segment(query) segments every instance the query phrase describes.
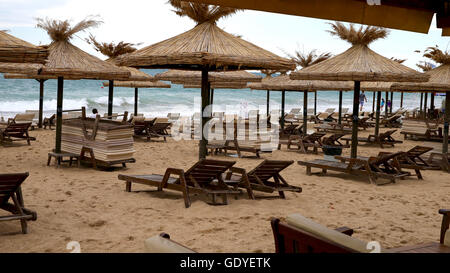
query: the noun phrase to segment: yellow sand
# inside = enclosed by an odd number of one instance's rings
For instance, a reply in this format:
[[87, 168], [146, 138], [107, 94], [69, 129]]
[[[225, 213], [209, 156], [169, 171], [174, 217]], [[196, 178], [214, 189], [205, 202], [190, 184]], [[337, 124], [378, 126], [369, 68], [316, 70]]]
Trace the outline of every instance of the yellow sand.
[[[21, 235], [19, 221], [0, 222], [0, 252], [68, 252], [65, 245], [70, 241], [80, 241], [82, 252], [139, 252], [143, 250], [143, 242], [146, 238], [164, 232], [169, 233], [173, 239], [199, 252], [274, 252], [274, 245], [270, 222], [271, 217], [283, 218], [292, 213], [300, 213], [330, 227], [347, 226], [355, 229], [354, 236], [364, 240], [377, 240], [386, 248], [439, 240], [441, 217], [437, 212], [439, 208], [450, 208], [450, 175], [439, 171], [423, 171], [425, 180], [420, 181], [413, 177], [383, 186], [370, 185], [364, 176], [358, 180], [346, 175], [336, 173], [325, 177], [305, 176], [305, 167], [294, 164], [282, 173], [288, 182], [303, 188], [303, 193], [286, 193], [287, 199], [251, 201], [244, 194], [237, 200], [230, 198], [229, 206], [212, 206], [205, 203], [203, 197], [192, 197], [193, 203], [190, 209], [185, 208], [181, 193], [173, 191], [126, 193], [124, 182], [117, 179], [119, 173], [135, 174], [156, 173], [163, 174], [167, 167], [188, 169], [197, 159], [199, 142], [191, 141], [176, 142], [170, 138], [167, 143], [136, 141], [135, 146], [137, 163], [128, 165], [129, 169], [110, 172], [86, 168], [46, 166], [47, 154], [54, 144], [54, 131], [42, 130], [30, 132], [38, 139], [29, 146], [24, 143], [10, 147], [1, 147], [0, 173], [29, 171], [30, 175], [23, 186], [26, 207], [38, 212], [38, 220], [29, 224], [29, 234]], [[277, 151], [272, 154], [262, 154], [263, 158], [282, 160], [305, 160], [324, 157], [321, 155], [305, 155], [287, 150], [284, 146], [282, 151]], [[252, 159], [238, 159], [216, 155], [216, 159], [237, 161], [236, 165], [250, 170], [262, 160]], [[360, 155], [376, 155], [381, 148], [374, 146], [359, 148]], [[404, 150], [423, 143], [408, 141], [392, 149], [387, 147], [386, 151]], [[136, 184], [133, 189], [150, 190], [155, 189]]]

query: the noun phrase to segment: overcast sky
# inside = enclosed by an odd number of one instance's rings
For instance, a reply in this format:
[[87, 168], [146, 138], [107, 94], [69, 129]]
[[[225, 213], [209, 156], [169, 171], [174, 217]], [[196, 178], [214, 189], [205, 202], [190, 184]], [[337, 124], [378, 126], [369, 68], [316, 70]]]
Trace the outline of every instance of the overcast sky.
[[[90, 32], [101, 42], [122, 41], [136, 43], [142, 43], [141, 47], [155, 43], [182, 33], [194, 27], [195, 23], [187, 18], [181, 18], [173, 13], [170, 5], [166, 4], [167, 0], [130, 0], [124, 1], [104, 0], [0, 0], [0, 29], [7, 29], [11, 34], [35, 44], [46, 44], [50, 42], [46, 33], [35, 27], [36, 22], [35, 18], [70, 19], [75, 23], [89, 15], [98, 15], [104, 23], [100, 27], [92, 29], [87, 33], [80, 33], [72, 42], [82, 49], [103, 59], [106, 59], [80, 38], [86, 38]], [[307, 52], [313, 49], [323, 52], [340, 53], [349, 48], [349, 44], [331, 36], [325, 31], [329, 29], [328, 21], [324, 20], [254, 11], [244, 11], [219, 21], [218, 25], [229, 33], [242, 35], [244, 39], [275, 53], [285, 57], [284, 51], [292, 53], [297, 49]], [[388, 38], [371, 44], [372, 49], [388, 58], [392, 57], [407, 59], [406, 65], [416, 69], [415, 64], [424, 59], [414, 50], [422, 50], [429, 46], [439, 45], [440, 49], [447, 49], [450, 41], [448, 37], [441, 37], [441, 30], [436, 28], [434, 20], [429, 34], [421, 34], [403, 31], [392, 30]]]

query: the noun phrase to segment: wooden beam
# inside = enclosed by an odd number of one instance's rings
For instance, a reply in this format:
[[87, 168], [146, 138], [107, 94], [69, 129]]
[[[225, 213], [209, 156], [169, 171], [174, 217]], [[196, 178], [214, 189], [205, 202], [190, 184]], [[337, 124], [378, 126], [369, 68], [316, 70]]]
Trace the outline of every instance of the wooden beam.
[[352, 134], [351, 153], [351, 158], [356, 158], [357, 156], [358, 135], [359, 112], [359, 107], [360, 87], [360, 82], [355, 80], [354, 85], [354, 90], [353, 107], [353, 111], [352, 116], [353, 114], [352, 123]]
[[379, 134], [380, 117], [381, 111], [380, 112], [381, 104], [381, 93], [380, 91], [375, 93], [377, 93], [376, 111], [376, 118], [375, 131], [375, 135], [378, 136]]
[[307, 117], [308, 99], [308, 91], [304, 91], [303, 106], [303, 135], [306, 136], [307, 134]]
[[199, 145], [199, 159], [206, 159], [207, 151], [207, 140], [204, 134], [203, 135], [203, 130], [205, 126], [209, 119], [205, 117], [204, 116], [205, 109], [206, 109], [209, 104], [209, 81], [208, 77], [209, 71], [207, 67], [202, 68], [201, 95], [201, 110], [200, 115], [201, 133], [201, 137], [202, 135]]
[[338, 124], [341, 124], [342, 122], [342, 105], [343, 95], [343, 91], [339, 91], [339, 99], [338, 114], [339, 114], [338, 119]]
[[55, 149], [55, 153], [61, 153], [61, 144], [62, 124], [62, 119], [63, 99], [64, 77], [58, 77], [57, 82], [57, 110], [56, 131], [56, 138]]
[[138, 114], [138, 88], [135, 88], [135, 92], [134, 105], [134, 116], [137, 116]]
[[114, 81], [110, 79], [109, 84], [108, 102], [108, 118], [111, 119], [112, 119], [113, 105], [113, 99]]
[[442, 149], [444, 154], [448, 153], [448, 142], [449, 132], [450, 112], [450, 92], [446, 92], [445, 110], [444, 123], [444, 128], [443, 133], [444, 137], [443, 142], [443, 149]]

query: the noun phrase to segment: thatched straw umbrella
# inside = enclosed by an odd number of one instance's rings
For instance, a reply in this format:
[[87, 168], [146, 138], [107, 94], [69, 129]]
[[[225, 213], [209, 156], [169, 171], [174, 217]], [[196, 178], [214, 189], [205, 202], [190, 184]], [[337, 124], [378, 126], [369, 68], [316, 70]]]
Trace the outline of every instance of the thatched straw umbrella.
[[69, 21], [49, 20], [38, 19], [37, 27], [44, 29], [49, 35], [52, 41], [48, 48], [50, 53], [46, 64], [42, 70], [41, 75], [48, 76], [57, 77], [57, 109], [56, 138], [55, 153], [61, 153], [61, 139], [62, 119], [63, 97], [63, 86], [65, 78], [72, 79], [101, 79], [108, 80], [113, 79], [125, 80], [129, 78], [130, 73], [83, 51], [70, 43], [71, 38], [77, 33], [91, 27], [97, 26], [101, 22], [90, 19], [86, 19], [71, 27]]
[[[236, 9], [192, 3], [176, 0], [170, 0], [169, 3], [175, 8], [175, 12], [181, 16], [187, 16], [194, 20], [197, 24], [193, 29], [174, 37], [139, 50], [118, 59], [120, 65], [147, 68], [171, 68], [187, 70], [198, 70], [202, 72], [202, 114], [209, 103], [208, 74], [211, 71], [237, 70], [278, 69], [286, 70], [293, 69], [293, 63], [272, 53], [254, 45], [234, 35], [228, 33], [217, 27], [216, 22], [221, 18], [236, 13]], [[199, 158], [205, 158], [207, 153], [206, 147], [207, 141], [203, 135], [199, 147]], [[205, 118], [201, 114], [201, 123], [203, 128], [211, 117]]]
[[446, 92], [444, 123], [443, 153], [448, 153], [448, 137], [449, 133], [450, 111], [450, 54], [448, 51], [442, 52], [438, 47], [429, 47], [424, 55], [439, 64], [441, 66], [424, 73], [430, 76], [429, 82], [423, 83], [396, 83], [392, 85], [392, 89], [397, 91], [428, 92]]
[[[31, 44], [13, 36], [3, 31], [0, 30], [0, 65], [0, 72], [9, 72], [13, 73], [19, 71], [13, 71], [2, 68], [8, 68], [6, 65], [3, 67], [3, 63], [15, 63], [19, 64], [23, 63], [34, 64], [45, 64], [46, 60], [48, 56], [48, 50], [44, 47], [39, 46], [35, 46]], [[24, 66], [25, 69], [28, 66]]]
[[353, 123], [351, 158], [356, 158], [357, 154], [359, 110], [359, 103], [360, 83], [365, 81], [382, 82], [424, 82], [428, 80], [429, 76], [425, 75], [403, 65], [382, 56], [369, 49], [368, 45], [377, 39], [381, 39], [387, 37], [388, 31], [382, 28], [367, 26], [366, 28], [360, 27], [357, 31], [352, 24], [348, 29], [341, 23], [331, 24], [333, 29], [330, 33], [352, 44], [352, 47], [343, 53], [324, 61], [291, 74], [291, 79], [308, 80], [354, 81]]
[[[137, 116], [138, 112], [138, 94], [139, 88], [171, 88], [171, 85], [160, 81], [114, 81], [114, 86], [119, 87], [135, 88], [134, 99], [134, 115]], [[110, 86], [111, 81], [107, 81], [109, 82], [103, 82], [103, 85], [106, 87]]]
[[[131, 53], [137, 50], [134, 46], [136, 44], [128, 43], [122, 41], [116, 44], [112, 42], [110, 43], [98, 42], [92, 34], [86, 40], [88, 43], [93, 45], [95, 50], [110, 58], [105, 61], [115, 64], [115, 60], [118, 56]], [[153, 81], [154, 79], [152, 76], [135, 68], [129, 67], [122, 67], [130, 72], [130, 76], [129, 81]], [[113, 108], [113, 100], [114, 80], [110, 80], [108, 85], [109, 89], [108, 96], [108, 111], [107, 115], [110, 117], [112, 116]], [[156, 85], [163, 85], [160, 83]]]

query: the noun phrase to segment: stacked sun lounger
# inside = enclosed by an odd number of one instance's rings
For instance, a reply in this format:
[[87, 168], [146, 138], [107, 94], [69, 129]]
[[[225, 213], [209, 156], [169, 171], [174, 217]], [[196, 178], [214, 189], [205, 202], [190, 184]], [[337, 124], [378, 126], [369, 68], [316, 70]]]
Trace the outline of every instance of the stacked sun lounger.
[[[79, 119], [71, 119], [63, 120], [62, 135], [62, 141], [61, 146], [63, 151], [76, 154], [80, 154], [83, 147], [92, 149], [95, 160], [103, 162], [111, 165], [126, 162], [134, 162], [133, 155], [135, 151], [133, 146], [134, 142], [133, 137], [133, 126], [129, 124], [124, 124], [109, 120], [102, 119], [98, 121], [97, 130], [94, 138], [93, 131], [95, 127], [95, 119], [91, 118]], [[87, 137], [83, 131], [83, 123], [87, 132]], [[85, 156], [90, 157], [89, 152]]]

